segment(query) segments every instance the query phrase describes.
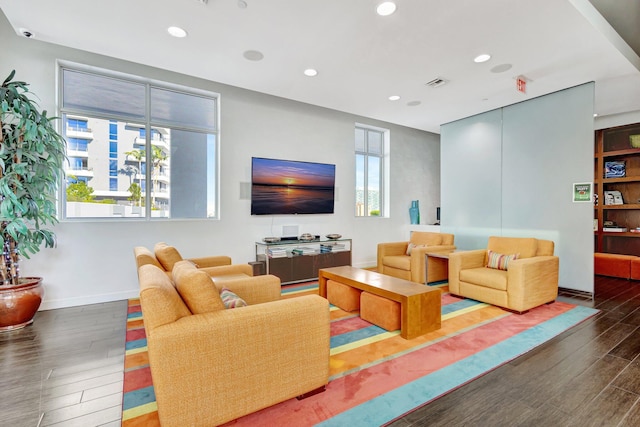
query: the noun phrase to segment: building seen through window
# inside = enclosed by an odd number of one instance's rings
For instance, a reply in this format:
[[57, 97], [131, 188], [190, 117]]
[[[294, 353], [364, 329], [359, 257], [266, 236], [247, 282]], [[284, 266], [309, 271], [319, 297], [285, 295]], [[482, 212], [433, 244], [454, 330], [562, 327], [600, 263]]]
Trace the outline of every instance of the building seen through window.
[[148, 82], [134, 76], [129, 79], [121, 75], [97, 74], [85, 70], [63, 67], [61, 72], [63, 133], [67, 142], [68, 162], [66, 172], [64, 213], [67, 218], [214, 218], [218, 215], [216, 203], [218, 197], [217, 166], [218, 162], [217, 119], [217, 97], [213, 94], [192, 91], [188, 88], [163, 87], [159, 82]]
[[355, 163], [356, 161], [355, 215], [360, 217], [371, 216], [383, 216], [384, 208], [384, 181], [385, 177], [384, 172], [385, 140], [386, 132], [382, 130], [370, 128], [362, 126], [356, 126], [355, 131]]

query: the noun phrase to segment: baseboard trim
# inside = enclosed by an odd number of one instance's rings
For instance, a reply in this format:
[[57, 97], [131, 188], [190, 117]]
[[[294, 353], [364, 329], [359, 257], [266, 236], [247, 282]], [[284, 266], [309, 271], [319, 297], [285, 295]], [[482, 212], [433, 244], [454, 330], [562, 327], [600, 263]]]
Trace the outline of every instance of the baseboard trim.
[[42, 311], [63, 308], [102, 303], [111, 302], [122, 300], [127, 300], [131, 298], [137, 298], [139, 295], [139, 290], [130, 290], [132, 291], [127, 291], [104, 294], [86, 296], [70, 298], [65, 298], [50, 300], [44, 300], [41, 305], [40, 310]]
[[594, 298], [594, 292], [590, 292], [572, 289], [560, 287], [559, 286], [558, 290], [560, 294], [563, 294], [571, 296], [593, 300]]

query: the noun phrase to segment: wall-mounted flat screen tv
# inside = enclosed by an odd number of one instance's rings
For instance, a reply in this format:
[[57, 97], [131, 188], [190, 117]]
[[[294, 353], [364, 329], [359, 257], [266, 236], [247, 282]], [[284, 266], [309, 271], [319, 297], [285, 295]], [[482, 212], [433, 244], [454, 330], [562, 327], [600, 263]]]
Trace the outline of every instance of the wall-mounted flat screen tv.
[[318, 214], [334, 214], [335, 174], [335, 165], [329, 164], [253, 157], [252, 166], [251, 215]]

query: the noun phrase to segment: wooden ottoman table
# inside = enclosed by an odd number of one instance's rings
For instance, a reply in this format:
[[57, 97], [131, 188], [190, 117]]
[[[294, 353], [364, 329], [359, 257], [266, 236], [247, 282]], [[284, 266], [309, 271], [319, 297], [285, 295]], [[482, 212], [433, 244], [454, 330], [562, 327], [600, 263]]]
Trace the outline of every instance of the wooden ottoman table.
[[441, 328], [441, 293], [440, 289], [385, 275], [372, 271], [347, 266], [319, 269], [319, 295], [327, 299], [327, 281], [331, 280], [377, 296], [382, 297], [400, 304], [400, 324], [401, 336], [406, 339], [411, 339]]

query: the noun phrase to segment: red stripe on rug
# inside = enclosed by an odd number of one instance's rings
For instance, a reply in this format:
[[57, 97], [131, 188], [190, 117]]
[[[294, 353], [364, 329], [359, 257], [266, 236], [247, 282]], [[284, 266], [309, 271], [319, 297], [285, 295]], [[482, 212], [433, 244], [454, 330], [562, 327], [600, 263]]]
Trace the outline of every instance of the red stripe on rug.
[[139, 328], [141, 329], [133, 329], [127, 330], [126, 335], [126, 340], [127, 342], [145, 338], [146, 336], [144, 328]]
[[127, 314], [136, 313], [134, 312], [139, 312], [141, 311], [140, 306], [139, 304], [135, 305], [129, 305], [127, 310]]
[[372, 324], [364, 320], [363, 320], [358, 316], [350, 319], [346, 319], [340, 322], [332, 322], [330, 325], [330, 335], [333, 336], [365, 328], [373, 326]]
[[143, 388], [148, 387], [153, 385], [152, 380], [150, 369], [149, 367], [146, 367], [138, 369], [124, 372], [124, 385], [123, 389], [124, 393]]

